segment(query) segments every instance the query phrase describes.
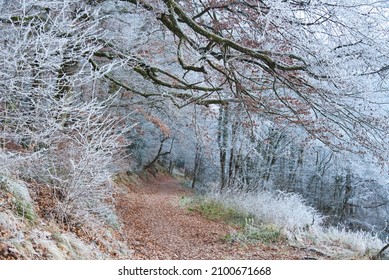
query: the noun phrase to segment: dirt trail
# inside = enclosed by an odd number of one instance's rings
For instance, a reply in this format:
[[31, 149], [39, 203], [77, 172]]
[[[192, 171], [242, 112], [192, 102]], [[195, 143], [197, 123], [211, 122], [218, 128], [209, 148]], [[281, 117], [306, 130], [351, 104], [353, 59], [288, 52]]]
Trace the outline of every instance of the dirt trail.
[[132, 184], [128, 186], [128, 194], [119, 198], [117, 208], [120, 216], [124, 223], [124, 234], [129, 243], [129, 247], [134, 250], [133, 259], [303, 259], [310, 256], [306, 252], [281, 243], [270, 245], [257, 244], [225, 243], [221, 238], [233, 230], [231, 226], [218, 222], [207, 220], [197, 213], [190, 212], [186, 209], [180, 207], [179, 202], [182, 196], [192, 195], [190, 190], [181, 187], [178, 180], [166, 175], [160, 174], [155, 178], [136, 185]]

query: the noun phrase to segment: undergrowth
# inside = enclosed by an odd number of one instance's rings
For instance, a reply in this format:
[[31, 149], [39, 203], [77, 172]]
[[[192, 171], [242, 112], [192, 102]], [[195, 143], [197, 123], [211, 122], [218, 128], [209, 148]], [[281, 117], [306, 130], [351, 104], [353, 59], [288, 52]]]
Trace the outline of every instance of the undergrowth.
[[227, 193], [212, 192], [203, 197], [183, 197], [180, 203], [182, 207], [186, 207], [189, 211], [196, 211], [206, 218], [212, 220], [218, 221], [237, 226], [221, 239], [227, 243], [238, 242], [259, 242], [269, 244], [287, 240], [291, 244], [304, 248], [310, 248], [321, 252], [328, 257], [336, 259], [373, 259], [385, 244], [376, 234], [362, 231], [353, 232], [342, 227], [324, 227], [325, 218], [313, 208], [306, 205], [304, 200], [299, 195], [287, 193], [259, 192], [255, 194]]
[[243, 229], [232, 231], [223, 237], [222, 239], [224, 242], [231, 243], [235, 242], [252, 243], [260, 242], [266, 244], [276, 243], [284, 240], [285, 239], [282, 234], [279, 228], [278, 228], [273, 225], [258, 224], [254, 222], [254, 219], [247, 219]]
[[201, 199], [192, 200], [188, 208], [189, 211], [195, 211], [199, 213], [206, 218], [210, 220], [216, 221], [220, 221], [235, 226], [244, 227], [246, 223], [247, 219], [252, 219], [253, 215], [239, 210], [233, 207], [229, 207], [218, 201], [211, 200], [207, 199]]
[[15, 210], [18, 215], [19, 216], [25, 219], [31, 223], [35, 223], [37, 216], [32, 205], [29, 203], [25, 201], [15, 198], [14, 200], [14, 204]]

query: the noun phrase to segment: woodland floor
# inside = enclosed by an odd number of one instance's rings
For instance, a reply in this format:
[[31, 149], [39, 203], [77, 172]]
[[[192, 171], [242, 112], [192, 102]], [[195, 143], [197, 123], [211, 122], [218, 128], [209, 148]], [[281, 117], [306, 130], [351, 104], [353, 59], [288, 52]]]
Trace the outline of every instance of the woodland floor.
[[233, 243], [223, 241], [223, 237], [235, 229], [231, 226], [222, 222], [212, 221], [205, 218], [198, 212], [190, 211], [184, 207], [180, 206], [180, 199], [184, 196], [194, 195], [190, 189], [182, 187], [179, 180], [167, 175], [159, 173], [155, 177], [135, 183], [126, 184], [128, 191], [117, 199], [117, 211], [124, 224], [123, 234], [133, 252], [132, 259], [187, 259], [191, 260], [200, 259], [316, 259], [324, 258], [314, 252], [293, 247], [283, 241], [272, 244], [248, 243], [237, 242]]

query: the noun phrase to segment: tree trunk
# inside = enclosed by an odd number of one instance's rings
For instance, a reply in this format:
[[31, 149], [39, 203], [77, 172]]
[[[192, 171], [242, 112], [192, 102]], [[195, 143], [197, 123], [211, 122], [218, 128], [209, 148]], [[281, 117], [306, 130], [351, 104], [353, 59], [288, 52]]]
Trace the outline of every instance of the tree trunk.
[[192, 186], [190, 186], [194, 189], [197, 182], [198, 176], [198, 172], [201, 162], [201, 146], [198, 144], [196, 144], [196, 151], [194, 165], [193, 178], [192, 182]]
[[219, 121], [218, 140], [219, 147], [220, 167], [220, 189], [221, 191], [226, 187], [227, 183], [227, 163], [228, 129], [228, 107], [226, 106], [220, 106], [219, 113], [219, 118], [218, 123]]

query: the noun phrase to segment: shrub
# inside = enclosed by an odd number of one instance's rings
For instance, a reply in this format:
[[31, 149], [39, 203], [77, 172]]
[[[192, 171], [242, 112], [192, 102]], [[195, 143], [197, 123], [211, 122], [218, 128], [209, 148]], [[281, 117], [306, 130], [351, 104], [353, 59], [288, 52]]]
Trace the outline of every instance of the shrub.
[[226, 193], [212, 192], [209, 197], [246, 213], [251, 213], [257, 219], [266, 224], [273, 224], [278, 227], [288, 231], [295, 232], [304, 231], [311, 227], [320, 225], [323, 221], [323, 217], [313, 208], [304, 204], [302, 197], [296, 194], [289, 193], [261, 191], [253, 194], [230, 192]]
[[[56, 203], [55, 212], [56, 218], [63, 222], [74, 223], [91, 220], [97, 218], [108, 219], [115, 224], [114, 212], [110, 204], [114, 190], [110, 180], [117, 170], [117, 160], [124, 155], [119, 152], [125, 144], [125, 135], [129, 129], [124, 119], [110, 111], [111, 105], [116, 101], [114, 93], [103, 102], [96, 97], [101, 93], [95, 91], [97, 80], [115, 67], [115, 62], [108, 63], [100, 69], [90, 66], [90, 58], [103, 47], [101, 39], [106, 35], [99, 27], [100, 19], [98, 13], [76, 1], [46, 1], [44, 6], [36, 5], [35, 1], [16, 1], [9, 13], [13, 15], [10, 19], [8, 28], [0, 29], [1, 41], [8, 41], [0, 54], [0, 76], [10, 78], [0, 89], [0, 145], [1, 173], [18, 177], [26, 182], [34, 181], [52, 189], [52, 200]], [[24, 205], [19, 202], [16, 206], [17, 211], [26, 214]], [[24, 11], [39, 15], [37, 19]]]
[[372, 257], [378, 253], [385, 243], [379, 239], [377, 235], [368, 232], [360, 231], [355, 232], [346, 230], [344, 227], [331, 227], [327, 228], [323, 225], [324, 217], [312, 207], [306, 205], [303, 199], [299, 195], [290, 193], [262, 191], [254, 193], [245, 193], [231, 192], [221, 193], [217, 191], [211, 191], [208, 196], [213, 201], [211, 205], [217, 205], [217, 209], [227, 209], [232, 208], [241, 213], [250, 213], [254, 219], [247, 220], [243, 231], [236, 231], [228, 234], [223, 241], [251, 241], [256, 240], [266, 243], [276, 242], [285, 236], [292, 242], [304, 246], [314, 246], [325, 252], [326, 255], [336, 258], [349, 258]]

